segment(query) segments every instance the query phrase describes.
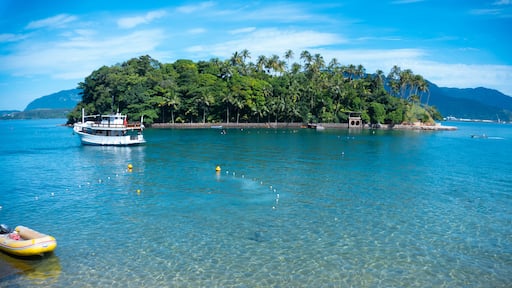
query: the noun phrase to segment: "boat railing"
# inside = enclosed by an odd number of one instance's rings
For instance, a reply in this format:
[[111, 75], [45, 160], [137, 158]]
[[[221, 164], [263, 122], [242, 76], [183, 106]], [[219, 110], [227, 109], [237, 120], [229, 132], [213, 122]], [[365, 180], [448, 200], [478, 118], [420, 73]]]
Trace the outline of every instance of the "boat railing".
[[93, 122], [92, 124], [91, 122], [91, 127], [98, 128], [141, 128], [141, 124], [139, 123], [129, 123], [125, 124], [121, 123], [122, 124], [112, 123], [107, 123], [107, 124], [99, 122]]

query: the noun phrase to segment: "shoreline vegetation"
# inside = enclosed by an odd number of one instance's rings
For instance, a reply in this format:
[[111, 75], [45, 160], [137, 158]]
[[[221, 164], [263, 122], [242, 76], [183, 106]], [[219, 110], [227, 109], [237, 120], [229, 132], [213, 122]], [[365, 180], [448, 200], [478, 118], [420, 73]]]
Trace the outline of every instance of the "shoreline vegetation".
[[[381, 69], [369, 74], [362, 65], [343, 65], [334, 58], [327, 63], [322, 55], [302, 51], [295, 63], [293, 50], [285, 51], [284, 59], [275, 54], [270, 57], [261, 55], [253, 59], [247, 49], [233, 53], [231, 58], [223, 60], [216, 58], [198, 61], [179, 59], [172, 63], [161, 63], [147, 55], [132, 59], [110, 67], [104, 66], [94, 71], [80, 83], [78, 88], [82, 89], [82, 100], [68, 115], [68, 125], [80, 121], [82, 108], [90, 115], [116, 111], [128, 115], [128, 119], [139, 119], [143, 114], [144, 124], [149, 127], [155, 123], [262, 123], [263, 127], [272, 123], [326, 123], [321, 127], [337, 127], [328, 123], [340, 123], [341, 128], [355, 116], [359, 117], [361, 122], [370, 124], [374, 127], [384, 123], [395, 129], [405, 123], [422, 123], [429, 126], [414, 126], [406, 128], [435, 130], [436, 122], [443, 119], [436, 107], [429, 105], [429, 83], [420, 75], [415, 74], [409, 69], [402, 69], [395, 65], [386, 76]], [[203, 125], [181, 124], [165, 124], [169, 127], [190, 127]]]
[[249, 129], [253, 128], [262, 129], [307, 129], [307, 128], [320, 130], [319, 127], [322, 129], [348, 129], [353, 130], [368, 129], [391, 130], [418, 130], [441, 131], [453, 131], [459, 129], [455, 126], [444, 126], [439, 123], [432, 125], [428, 125], [420, 123], [408, 124], [394, 124], [396, 125], [380, 124], [380, 126], [365, 124], [361, 127], [348, 127], [348, 123], [323, 123], [307, 124], [299, 123], [270, 122], [266, 123], [153, 123], [150, 128], [161, 129]]

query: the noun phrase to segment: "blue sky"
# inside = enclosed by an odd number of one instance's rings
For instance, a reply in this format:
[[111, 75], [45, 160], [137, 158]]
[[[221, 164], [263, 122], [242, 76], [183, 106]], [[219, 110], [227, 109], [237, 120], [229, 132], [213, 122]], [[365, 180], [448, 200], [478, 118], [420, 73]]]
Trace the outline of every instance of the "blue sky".
[[440, 86], [463, 88], [485, 87], [496, 89], [512, 97], [512, 0], [395, 0], [363, 1], [359, 0], [317, 1], [157, 1], [70, 1], [66, 0], [44, 1], [1, 0], [0, 5], [0, 110], [11, 109], [23, 110], [33, 99], [59, 91], [73, 88], [93, 71], [104, 65], [110, 66], [146, 54], [163, 63], [172, 63], [178, 59], [207, 60], [216, 57], [227, 60], [235, 51], [249, 50], [253, 62], [259, 55], [284, 57], [285, 51], [292, 49], [296, 57], [292, 60], [300, 63], [299, 55], [304, 49], [313, 54], [320, 53], [327, 63], [334, 57], [343, 65], [363, 65], [368, 73], [381, 69], [386, 75], [394, 64], [413, 71]]

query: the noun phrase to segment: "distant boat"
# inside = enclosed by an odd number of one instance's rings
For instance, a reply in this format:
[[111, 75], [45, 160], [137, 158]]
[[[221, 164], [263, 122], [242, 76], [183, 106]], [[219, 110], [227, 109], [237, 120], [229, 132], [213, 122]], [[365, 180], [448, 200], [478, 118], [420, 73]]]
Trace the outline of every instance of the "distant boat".
[[311, 129], [321, 130], [325, 130], [325, 127], [319, 124], [312, 123], [308, 123], [307, 127]]
[[144, 144], [146, 142], [143, 136], [144, 125], [142, 116], [140, 123], [127, 123], [127, 116], [119, 113], [104, 115], [84, 115], [84, 111], [82, 108], [82, 122], [75, 123], [73, 128], [75, 133], [80, 137], [82, 144], [87, 145], [118, 146], [123, 146]]
[[470, 138], [481, 138], [485, 139], [489, 137], [485, 134], [479, 135], [475, 134], [470, 136], [472, 137]]

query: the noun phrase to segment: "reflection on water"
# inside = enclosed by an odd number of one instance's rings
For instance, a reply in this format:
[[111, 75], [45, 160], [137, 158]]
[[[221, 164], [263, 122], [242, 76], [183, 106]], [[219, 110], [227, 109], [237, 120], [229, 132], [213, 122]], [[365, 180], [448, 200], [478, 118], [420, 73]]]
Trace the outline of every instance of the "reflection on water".
[[0, 253], [0, 284], [3, 279], [14, 277], [24, 277], [33, 285], [47, 286], [57, 282], [61, 273], [61, 265], [58, 257], [52, 253], [43, 256], [25, 257], [16, 257], [4, 253]]

